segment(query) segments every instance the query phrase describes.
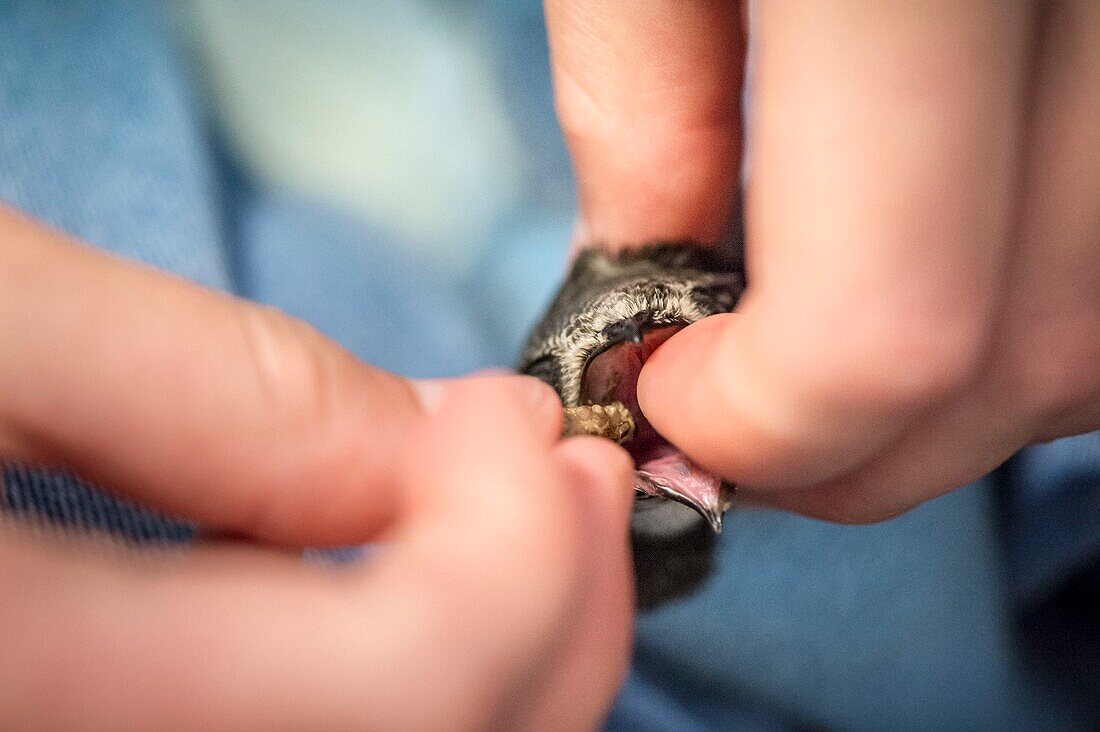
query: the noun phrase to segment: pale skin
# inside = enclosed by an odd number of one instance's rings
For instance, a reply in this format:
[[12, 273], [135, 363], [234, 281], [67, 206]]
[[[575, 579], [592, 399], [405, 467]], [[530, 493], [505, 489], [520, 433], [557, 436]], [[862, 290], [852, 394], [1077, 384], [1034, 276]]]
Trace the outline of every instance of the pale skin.
[[[980, 477], [1024, 445], [1100, 428], [1100, 124], [1100, 4], [1087, 0], [1044, 3], [931, 1], [914, 3], [784, 0], [753, 3], [751, 23], [739, 3], [716, 0], [655, 0], [641, 4], [546, 0], [558, 113], [573, 157], [580, 195], [579, 241], [622, 246], [654, 239], [719, 240], [728, 223], [743, 163], [749, 286], [737, 312], [692, 325], [666, 343], [643, 368], [638, 389], [641, 407], [656, 428], [698, 462], [739, 484], [746, 499], [841, 522], [883, 520]], [[739, 104], [745, 46], [749, 46], [750, 132], [743, 138]]]
[[[599, 724], [622, 678], [629, 653], [633, 604], [626, 529], [630, 505], [629, 458], [613, 442], [589, 437], [560, 441], [561, 404], [547, 387], [527, 377], [491, 376], [416, 385], [363, 364], [303, 323], [82, 246], [11, 211], [0, 210], [0, 453], [5, 459], [66, 465], [136, 501], [200, 522], [212, 534], [243, 536], [251, 543], [207, 541], [180, 558], [105, 549], [103, 541], [45, 539], [5, 520], [0, 528], [0, 727], [138, 729], [340, 728], [389, 729], [587, 728]], [[382, 539], [387, 547], [375, 560], [339, 570], [304, 564], [294, 547], [351, 543]]]

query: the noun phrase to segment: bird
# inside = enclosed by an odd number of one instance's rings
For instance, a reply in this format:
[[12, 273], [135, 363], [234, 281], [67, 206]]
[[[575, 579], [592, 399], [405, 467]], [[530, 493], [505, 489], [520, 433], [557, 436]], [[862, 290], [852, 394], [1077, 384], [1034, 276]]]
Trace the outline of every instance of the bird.
[[697, 465], [655, 430], [639, 409], [636, 391], [638, 375], [646, 359], [678, 330], [707, 316], [732, 311], [744, 290], [745, 278], [739, 246], [705, 246], [689, 241], [659, 241], [613, 251], [596, 245], [580, 250], [549, 306], [530, 333], [519, 358], [518, 371], [542, 380], [556, 391], [565, 408], [568, 434], [581, 431], [620, 441], [635, 461], [635, 501], [630, 524], [637, 606], [645, 611], [697, 592], [713, 569], [718, 535], [735, 487]]

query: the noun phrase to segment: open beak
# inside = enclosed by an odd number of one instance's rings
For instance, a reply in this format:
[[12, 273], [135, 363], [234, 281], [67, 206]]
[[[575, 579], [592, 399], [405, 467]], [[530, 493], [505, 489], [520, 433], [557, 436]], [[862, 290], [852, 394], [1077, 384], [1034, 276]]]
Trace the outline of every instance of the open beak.
[[694, 479], [688, 474], [681, 475], [683, 479], [675, 482], [664, 480], [648, 470], [636, 470], [634, 489], [642, 497], [661, 498], [676, 501], [694, 510], [704, 518], [715, 533], [721, 533], [724, 513], [730, 508], [735, 491], [735, 487], [723, 481], [713, 482], [708, 474], [704, 480]]

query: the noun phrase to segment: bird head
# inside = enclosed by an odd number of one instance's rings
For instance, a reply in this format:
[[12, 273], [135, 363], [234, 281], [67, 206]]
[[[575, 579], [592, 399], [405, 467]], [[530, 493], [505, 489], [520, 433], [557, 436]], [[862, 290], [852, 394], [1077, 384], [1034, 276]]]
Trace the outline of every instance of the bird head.
[[562, 286], [524, 347], [518, 370], [541, 379], [555, 389], [566, 407], [620, 403], [630, 411], [636, 428], [624, 446], [635, 460], [636, 505], [632, 527], [635, 533], [665, 536], [687, 533], [703, 518], [715, 532], [720, 531], [732, 488], [690, 460], [652, 427], [639, 408], [636, 389], [642, 365], [670, 336], [687, 325], [709, 315], [732, 310], [744, 287], [737, 260], [719, 250], [687, 243], [662, 243], [611, 253], [595, 248], [583, 251], [574, 262]]

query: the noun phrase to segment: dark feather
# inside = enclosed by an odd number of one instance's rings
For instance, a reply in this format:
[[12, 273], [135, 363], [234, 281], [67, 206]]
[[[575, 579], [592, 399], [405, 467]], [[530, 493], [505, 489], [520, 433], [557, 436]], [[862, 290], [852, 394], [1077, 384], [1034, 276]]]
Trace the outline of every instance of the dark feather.
[[[532, 331], [520, 357], [519, 370], [542, 380], [557, 390], [566, 406], [579, 406], [585, 369], [593, 357], [614, 343], [615, 324], [631, 317], [643, 317], [651, 327], [689, 323], [709, 315], [732, 310], [744, 287], [739, 248], [732, 250], [681, 243], [656, 243], [611, 254], [594, 247], [579, 254], [543, 318]], [[715, 536], [703, 521], [685, 523], [682, 532], [664, 536], [635, 530], [632, 535], [639, 608], [647, 609], [694, 591], [704, 582], [714, 564]], [[675, 505], [669, 510], [691, 510]]]

